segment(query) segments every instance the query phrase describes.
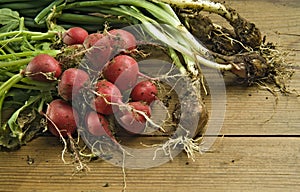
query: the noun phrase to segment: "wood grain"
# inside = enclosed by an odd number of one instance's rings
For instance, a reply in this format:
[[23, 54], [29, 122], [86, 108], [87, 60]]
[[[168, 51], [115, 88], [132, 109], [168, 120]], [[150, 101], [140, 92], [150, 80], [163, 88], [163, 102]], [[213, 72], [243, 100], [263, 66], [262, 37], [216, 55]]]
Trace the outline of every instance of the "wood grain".
[[[202, 155], [198, 154], [195, 162], [189, 160], [183, 152], [172, 161], [155, 168], [140, 170], [126, 170], [127, 180], [127, 191], [155, 191], [159, 192], [180, 191], [294, 191], [300, 191], [300, 97], [279, 95], [279, 100], [276, 106], [273, 97], [268, 91], [260, 90], [256, 87], [245, 87], [232, 82], [229, 75], [226, 83], [227, 99], [226, 97], [227, 106], [224, 123], [219, 136], [211, 149]], [[86, 174], [78, 174], [72, 177], [73, 165], [64, 165], [60, 158], [62, 146], [58, 139], [51, 137], [40, 137], [16, 152], [0, 152], [0, 191], [70, 191], [79, 192], [122, 191], [123, 177], [121, 168], [110, 164], [102, 160], [98, 160], [88, 164], [91, 170]], [[263, 35], [267, 35], [267, 40], [276, 43], [281, 50], [291, 52], [286, 60], [294, 65], [296, 72], [290, 84], [291, 88], [300, 89], [300, 58], [299, 54], [300, 46], [300, 7], [299, 0], [228, 0], [227, 3], [234, 8], [244, 17], [253, 22], [260, 28]], [[210, 106], [210, 98], [205, 98], [206, 105]], [[153, 138], [143, 138], [146, 142], [151, 142]]]
[[[300, 135], [300, 98], [295, 96], [284, 96], [278, 93], [278, 105], [275, 104], [275, 97], [267, 91], [258, 89], [258, 86], [250, 87], [242, 86], [234, 82], [229, 73], [226, 78], [226, 86], [227, 96], [226, 101], [227, 103], [224, 124], [220, 134], [227, 135]], [[226, 3], [234, 8], [245, 18], [254, 23], [260, 29], [262, 34], [267, 36], [267, 41], [275, 43], [282, 52], [288, 52], [287, 62], [292, 64], [295, 70], [294, 76], [288, 85], [290, 89], [300, 90], [300, 57], [299, 53], [300, 49], [300, 5], [297, 0], [283, 1], [279, 0], [275, 1], [251, 1], [231, 0]], [[221, 18], [216, 17], [216, 22], [222, 22]], [[209, 107], [210, 98], [206, 98], [206, 102]]]
[[[300, 153], [300, 139], [279, 137], [275, 138], [251, 137], [240, 138], [234, 137], [225, 137], [223, 138], [218, 138], [215, 144], [211, 150], [201, 155], [197, 155], [197, 160], [194, 162], [187, 158], [183, 153], [176, 157], [173, 161], [158, 167], [145, 170], [126, 170], [128, 191], [182, 191], [187, 189], [190, 191], [257, 191], [277, 191], [281, 190], [286, 191], [296, 191], [300, 188], [299, 181], [300, 177], [299, 173], [300, 169], [299, 163]], [[76, 175], [72, 177], [72, 165], [64, 165], [59, 158], [61, 148], [56, 138], [40, 138], [34, 141], [17, 152], [1, 154], [0, 177], [0, 191], [97, 191], [121, 191], [123, 179], [121, 168], [112, 165], [104, 161], [97, 161], [89, 164], [91, 170], [87, 175], [83, 174]], [[29, 165], [27, 159], [27, 155], [34, 159], [34, 163]]]

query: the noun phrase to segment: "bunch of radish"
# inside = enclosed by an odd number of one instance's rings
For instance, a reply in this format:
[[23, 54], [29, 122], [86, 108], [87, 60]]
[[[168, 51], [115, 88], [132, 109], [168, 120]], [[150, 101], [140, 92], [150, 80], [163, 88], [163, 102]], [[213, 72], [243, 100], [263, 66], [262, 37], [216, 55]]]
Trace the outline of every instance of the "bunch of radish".
[[[138, 62], [130, 55], [137, 47], [137, 43], [134, 35], [127, 31], [120, 29], [114, 29], [104, 33], [94, 33], [90, 34], [82, 28], [75, 27], [68, 30], [62, 34], [62, 41], [65, 46], [82, 45], [85, 50], [85, 58], [87, 61], [87, 66], [83, 67], [72, 67], [64, 70], [63, 64], [53, 57], [46, 54], [42, 54], [38, 55], [30, 62], [25, 70], [25, 74], [32, 79], [47, 82], [57, 82], [57, 94], [54, 100], [48, 104], [45, 115], [48, 121], [48, 129], [54, 135], [60, 137], [67, 137], [71, 138], [76, 131], [81, 111], [72, 105], [72, 101], [86, 93], [93, 94], [92, 99], [81, 101], [88, 106], [88, 110], [82, 119], [84, 126], [88, 133], [94, 136], [104, 136], [113, 137], [108, 118], [113, 115], [117, 123], [129, 133], [136, 134], [142, 134], [146, 126], [147, 121], [151, 119], [151, 103], [157, 99], [158, 90], [153, 80], [140, 73]], [[130, 97], [124, 101], [123, 94], [129, 93], [130, 91]]]

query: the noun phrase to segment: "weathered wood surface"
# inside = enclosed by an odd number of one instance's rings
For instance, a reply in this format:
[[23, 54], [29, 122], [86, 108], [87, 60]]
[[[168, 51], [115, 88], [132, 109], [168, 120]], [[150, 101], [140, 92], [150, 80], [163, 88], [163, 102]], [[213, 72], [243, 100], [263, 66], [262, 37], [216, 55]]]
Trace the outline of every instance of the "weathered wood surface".
[[[174, 159], [174, 161], [154, 168], [143, 170], [126, 170], [127, 180], [127, 191], [156, 191], [160, 192], [173, 191], [300, 191], [300, 97], [279, 95], [278, 105], [274, 107], [274, 98], [269, 92], [252, 87], [248, 88], [232, 83], [227, 83], [227, 108], [223, 127], [217, 140], [209, 152], [197, 156], [195, 163], [187, 158], [185, 154], [181, 154]], [[82, 191], [86, 192], [105, 191], [122, 191], [123, 177], [121, 168], [112, 165], [104, 161], [98, 161], [88, 164], [91, 170], [87, 175], [83, 174], [72, 176], [73, 165], [64, 165], [60, 159], [60, 153], [63, 145], [55, 138], [49, 136], [36, 139], [17, 152], [0, 152], [0, 191]], [[256, 24], [261, 30], [263, 34], [268, 36], [267, 40], [278, 44], [282, 50], [289, 51], [291, 55], [286, 59], [296, 67], [296, 73], [289, 86], [300, 91], [300, 5], [299, 0], [259, 0], [255, 1], [231, 0], [226, 2], [233, 7], [243, 16]], [[35, 160], [31, 165], [28, 161], [28, 157]], [[209, 105], [209, 99], [205, 100]]]
[[[185, 154], [177, 156], [174, 161], [155, 168], [144, 170], [126, 170], [127, 178], [127, 191], [159, 191], [163, 192], [170, 191], [255, 191], [300, 191], [299, 161], [300, 157], [300, 138], [291, 138], [279, 137], [275, 138], [259, 137], [226, 137], [218, 139], [211, 151], [199, 156], [195, 162], [187, 158]], [[90, 164], [91, 171], [87, 175], [83, 174], [72, 176], [73, 165], [63, 165], [60, 159], [61, 146], [58, 143], [56, 138], [41, 138], [34, 141], [28, 146], [17, 152], [11, 153], [2, 153], [1, 158], [0, 173], [1, 191], [80, 191], [88, 192], [101, 191], [121, 191], [123, 182], [122, 169], [103, 161], [98, 161]], [[30, 165], [28, 164], [27, 155], [34, 159], [34, 163]], [[104, 187], [107, 183], [109, 187]]]
[[[227, 85], [227, 109], [225, 123], [221, 133], [232, 135], [299, 135], [300, 131], [300, 97], [291, 97], [279, 96], [279, 101], [277, 107], [274, 103], [274, 98], [271, 94], [253, 87], [248, 88], [233, 84]], [[299, 54], [300, 48], [300, 12], [300, 3], [296, 0], [287, 1], [279, 0], [273, 1], [269, 0], [263, 1], [227, 1], [240, 12], [243, 17], [248, 19], [256, 24], [263, 34], [267, 36], [267, 41], [274, 42], [279, 46], [281, 50], [289, 52], [289, 56], [286, 60], [295, 66], [296, 72], [290, 84], [292, 89], [300, 90], [300, 58]], [[270, 120], [266, 123], [264, 122]]]

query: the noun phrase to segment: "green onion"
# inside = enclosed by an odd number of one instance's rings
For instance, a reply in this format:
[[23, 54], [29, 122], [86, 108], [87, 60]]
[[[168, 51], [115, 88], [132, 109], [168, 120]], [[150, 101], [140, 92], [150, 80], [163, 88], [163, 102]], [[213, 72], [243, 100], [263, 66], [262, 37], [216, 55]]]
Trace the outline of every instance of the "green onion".
[[[221, 65], [209, 59], [209, 51], [198, 42], [194, 37], [182, 24], [169, 4], [167, 4], [163, 1], [130, 0], [102, 0], [100, 1], [84, 1], [67, 3], [59, 5], [58, 3], [55, 9], [56, 13], [66, 10], [85, 8], [86, 11], [90, 7], [94, 12], [96, 7], [98, 7], [100, 13], [103, 6], [106, 8], [110, 6], [110, 10], [106, 10], [106, 14], [114, 14], [114, 16], [127, 15], [126, 19], [130, 21], [132, 19], [134, 24], [137, 20], [144, 24], [147, 32], [178, 51], [184, 55], [190, 57], [189, 61], [197, 59], [193, 65], [190, 61], [189, 68], [190, 72], [195, 75], [198, 74], [197, 69], [200, 70], [200, 64], [206, 65], [206, 66], [220, 70], [230, 70], [233, 65]], [[209, 9], [217, 8], [221, 4], [208, 2], [209, 1], [199, 1], [196, 5], [191, 4], [187, 5], [190, 7], [200, 6], [205, 6]], [[38, 22], [45, 20], [46, 14], [44, 14], [44, 17], [38, 16], [34, 19]], [[182, 6], [181, 2], [173, 1], [169, 2], [171, 5]], [[70, 21], [71, 17], [67, 19], [67, 13], [63, 13], [63, 20]], [[170, 26], [168, 30], [166, 26], [162, 31], [160, 26], [162, 24], [168, 26]], [[44, 13], [49, 12], [49, 6], [42, 11]], [[87, 21], [92, 18], [89, 16]], [[69, 16], [75, 17], [70, 14]], [[83, 19], [78, 21], [82, 22]]]

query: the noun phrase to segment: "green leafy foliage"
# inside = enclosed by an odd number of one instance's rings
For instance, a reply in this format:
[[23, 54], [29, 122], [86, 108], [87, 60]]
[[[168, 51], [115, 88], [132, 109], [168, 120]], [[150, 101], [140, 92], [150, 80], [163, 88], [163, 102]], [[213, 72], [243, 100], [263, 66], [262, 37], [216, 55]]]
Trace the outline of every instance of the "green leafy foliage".
[[13, 11], [10, 9], [6, 8], [2, 8], [1, 10], [0, 8], [0, 33], [2, 33], [12, 31], [18, 28], [20, 21], [20, 17], [18, 12], [17, 11]]
[[12, 136], [14, 137], [18, 137], [20, 139], [22, 138], [23, 134], [22, 126], [19, 125], [18, 121], [17, 121], [19, 116], [21, 112], [34, 103], [41, 99], [41, 96], [37, 96], [33, 97], [30, 97], [25, 103], [25, 104], [12, 114], [12, 115], [8, 121], [8, 124], [12, 132]]
[[3, 105], [3, 109], [15, 109], [23, 105], [29, 98], [33, 91], [29, 90], [21, 89], [11, 89], [6, 95], [6, 101]]
[[[28, 108], [29, 109], [23, 110], [25, 111], [20, 110], [18, 116], [12, 116], [12, 120], [14, 120], [18, 126], [18, 128], [22, 130], [19, 134], [20, 135], [13, 135], [10, 128], [9, 128], [8, 124], [3, 124], [0, 130], [0, 151], [3, 150], [14, 150], [29, 142], [39, 134], [43, 133], [45, 125], [46, 125], [41, 115], [36, 112], [36, 110]], [[9, 116], [12, 112], [13, 111], [8, 110], [3, 111]]]
[[9, 150], [18, 148], [32, 139], [44, 131], [45, 123], [43, 123], [43, 117], [39, 112], [42, 110], [46, 103], [52, 100], [53, 89], [55, 91], [56, 82], [50, 84], [34, 81], [25, 76], [22, 72], [29, 62], [37, 55], [43, 53], [45, 53], [54, 56], [61, 51], [53, 48], [53, 44], [58, 41], [59, 37], [57, 35], [58, 33], [51, 31], [42, 32], [28, 29], [25, 25], [24, 18], [20, 16], [18, 12], [7, 8], [1, 8], [0, 11], [0, 113], [0, 150], [7, 149]]

